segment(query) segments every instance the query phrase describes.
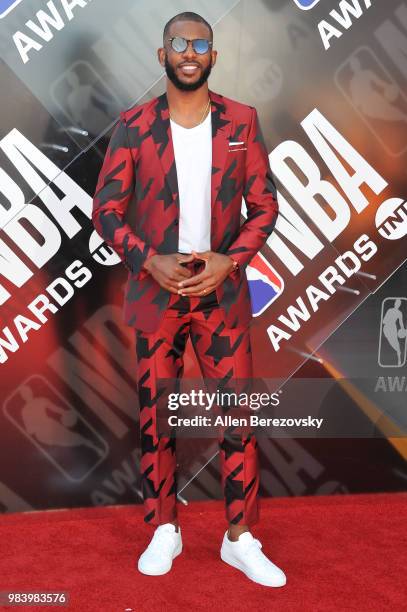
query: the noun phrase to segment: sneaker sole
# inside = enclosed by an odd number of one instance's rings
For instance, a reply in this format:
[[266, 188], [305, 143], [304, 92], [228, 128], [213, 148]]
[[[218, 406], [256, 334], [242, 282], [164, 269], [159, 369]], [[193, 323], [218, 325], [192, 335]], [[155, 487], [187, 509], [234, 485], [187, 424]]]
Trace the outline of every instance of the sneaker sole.
[[286, 583], [286, 578], [283, 582], [276, 584], [271, 584], [271, 583], [254, 576], [249, 572], [242, 566], [241, 566], [239, 562], [234, 559], [230, 558], [221, 548], [221, 555], [220, 553], [221, 558], [224, 562], [241, 571], [250, 579], [255, 582], [262, 585], [276, 588], [284, 586]]
[[182, 542], [175, 550], [173, 556], [173, 557], [168, 567], [161, 570], [150, 570], [142, 569], [139, 565], [137, 566], [139, 571], [145, 575], [149, 575], [156, 576], [163, 575], [167, 573], [171, 570], [173, 561], [182, 551]]

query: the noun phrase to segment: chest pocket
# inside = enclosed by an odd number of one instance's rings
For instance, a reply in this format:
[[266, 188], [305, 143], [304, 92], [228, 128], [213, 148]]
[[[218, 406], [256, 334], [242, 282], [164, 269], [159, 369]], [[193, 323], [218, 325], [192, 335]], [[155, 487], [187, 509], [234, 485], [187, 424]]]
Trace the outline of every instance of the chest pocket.
[[229, 141], [228, 145], [228, 149], [226, 159], [226, 166], [236, 179], [241, 179], [243, 175], [244, 177], [245, 171], [247, 148], [247, 140], [243, 138], [239, 138], [239, 140]]

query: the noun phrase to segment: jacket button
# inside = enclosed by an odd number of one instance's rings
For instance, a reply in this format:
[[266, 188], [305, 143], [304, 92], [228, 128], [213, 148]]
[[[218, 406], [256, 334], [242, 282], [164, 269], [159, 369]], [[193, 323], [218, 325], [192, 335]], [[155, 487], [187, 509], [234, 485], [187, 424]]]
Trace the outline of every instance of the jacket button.
[[178, 226], [179, 225], [179, 221], [177, 220], [175, 220], [174, 223], [175, 226]]

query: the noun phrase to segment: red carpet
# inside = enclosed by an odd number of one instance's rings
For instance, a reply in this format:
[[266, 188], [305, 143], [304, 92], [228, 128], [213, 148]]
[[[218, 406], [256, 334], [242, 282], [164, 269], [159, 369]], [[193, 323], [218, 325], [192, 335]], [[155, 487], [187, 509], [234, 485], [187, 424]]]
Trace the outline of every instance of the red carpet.
[[175, 560], [171, 573], [161, 577], [142, 576], [136, 569], [136, 561], [152, 533], [152, 527], [142, 524], [142, 506], [121, 506], [11, 514], [3, 515], [0, 520], [0, 590], [67, 590], [71, 599], [69, 607], [20, 607], [21, 610], [65, 610], [83, 612], [123, 612], [127, 609], [137, 612], [192, 610], [261, 610], [325, 612], [343, 610], [407, 610], [406, 573], [407, 493], [266, 499], [260, 499], [261, 521], [252, 532], [263, 542], [263, 551], [287, 573], [287, 585], [279, 589], [263, 587], [250, 581], [240, 572], [223, 563], [219, 557], [219, 548], [226, 526], [222, 502], [190, 503], [189, 507], [179, 506], [185, 551]]

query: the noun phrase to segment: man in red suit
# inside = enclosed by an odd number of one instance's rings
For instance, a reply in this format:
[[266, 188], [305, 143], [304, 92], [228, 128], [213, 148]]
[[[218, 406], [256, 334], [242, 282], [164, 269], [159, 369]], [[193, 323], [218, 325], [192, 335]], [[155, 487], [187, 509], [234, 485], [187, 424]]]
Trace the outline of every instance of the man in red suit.
[[[268, 155], [255, 108], [230, 99], [209, 89], [207, 81], [216, 60], [211, 26], [199, 14], [188, 12], [173, 17], [164, 28], [163, 47], [158, 49], [158, 60], [167, 72], [166, 92], [144, 104], [136, 105], [121, 113], [111, 137], [94, 195], [92, 219], [96, 230], [120, 257], [129, 271], [124, 304], [124, 322], [135, 328], [141, 440], [141, 478], [146, 522], [156, 526], [152, 540], [138, 561], [139, 571], [152, 576], [169, 572], [173, 560], [182, 550], [181, 529], [177, 522], [175, 437], [157, 434], [157, 379], [178, 379], [182, 376], [185, 345], [190, 336], [204, 378], [224, 380], [249, 379], [253, 376], [249, 326], [252, 314], [245, 268], [273, 231], [278, 213], [276, 190], [270, 169]], [[252, 536], [249, 528], [258, 521], [258, 498], [259, 476], [257, 442], [254, 434], [239, 435], [229, 427], [219, 439], [223, 491], [229, 529], [224, 535], [220, 557], [256, 582], [269, 586], [282, 586], [286, 579], [284, 573], [261, 552], [261, 543]], [[247, 219], [241, 224], [242, 196], [246, 201]]]

